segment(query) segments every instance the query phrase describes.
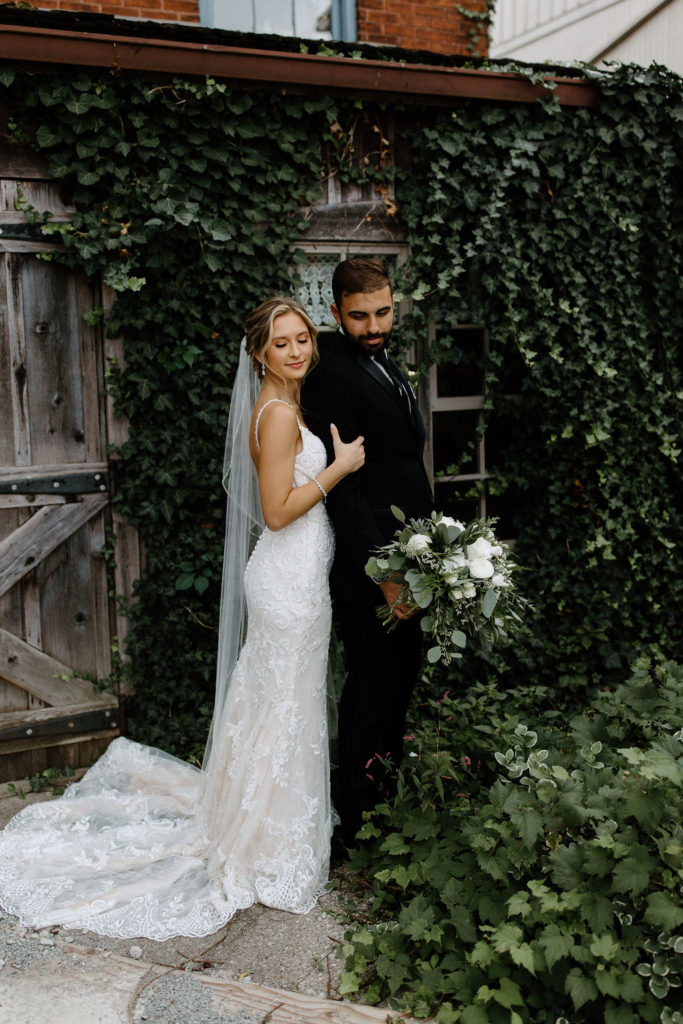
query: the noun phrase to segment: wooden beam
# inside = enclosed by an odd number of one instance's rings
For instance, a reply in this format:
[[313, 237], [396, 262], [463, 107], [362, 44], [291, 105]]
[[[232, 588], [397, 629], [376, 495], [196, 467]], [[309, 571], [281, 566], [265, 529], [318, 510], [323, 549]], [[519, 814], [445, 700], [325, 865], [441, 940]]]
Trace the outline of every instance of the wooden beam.
[[0, 597], [5, 593], [78, 529], [101, 510], [109, 501], [105, 495], [63, 505], [44, 507], [0, 543]]
[[18, 468], [9, 472], [0, 472], [0, 494], [73, 494], [102, 493], [108, 490], [107, 468], [97, 468], [89, 464], [83, 467], [78, 466], [66, 472], [52, 472], [46, 475]]
[[280, 990], [254, 984], [214, 978], [207, 975], [197, 975], [198, 979], [230, 1006], [236, 1004], [251, 1013], [255, 1013], [257, 1018], [270, 1024], [384, 1024], [389, 1019], [402, 1021], [411, 1020], [404, 1014], [377, 1007], [321, 998], [298, 992]]
[[[0, 713], [0, 730], [18, 725], [25, 725], [29, 726], [34, 723], [38, 724], [53, 720], [56, 714], [63, 716], [70, 716], [77, 715], [97, 709], [101, 712], [107, 709], [99, 703], [94, 704], [91, 700], [86, 702], [70, 705], [61, 705], [56, 708], [50, 707], [31, 710], [23, 710]], [[118, 709], [118, 704], [113, 694], [107, 694], [111, 701], [110, 709]]]
[[147, 73], [212, 77], [259, 85], [272, 84], [325, 90], [336, 93], [365, 94], [373, 98], [418, 99], [427, 102], [450, 102], [458, 98], [513, 102], [533, 102], [550, 94], [551, 88], [560, 103], [573, 106], [595, 106], [601, 94], [598, 86], [584, 78], [547, 75], [548, 85], [531, 82], [521, 74], [437, 65], [414, 64], [399, 60], [387, 61], [261, 50], [169, 39], [145, 38], [17, 25], [3, 25], [0, 34], [0, 58], [14, 62], [100, 67], [119, 73], [124, 69]]
[[87, 702], [95, 705], [104, 706], [111, 705], [112, 694], [96, 693], [91, 682], [77, 676], [72, 669], [43, 652], [37, 650], [6, 630], [0, 628], [0, 677], [44, 701], [51, 706], [70, 705]]
[[49, 736], [73, 735], [109, 729], [119, 729], [119, 720], [118, 705], [105, 708], [99, 705], [74, 713], [66, 713], [62, 707], [31, 712], [6, 713], [0, 716], [0, 742], [33, 737], [37, 738]]
[[[109, 743], [115, 737], [113, 729], [96, 731], [82, 734], [52, 737], [48, 739], [44, 737], [34, 737], [23, 739], [0, 741], [0, 758], [10, 755], [14, 755], [33, 750], [37, 751], [78, 744], [85, 744], [93, 740], [104, 740]], [[2, 761], [0, 760], [0, 772], [2, 767]]]

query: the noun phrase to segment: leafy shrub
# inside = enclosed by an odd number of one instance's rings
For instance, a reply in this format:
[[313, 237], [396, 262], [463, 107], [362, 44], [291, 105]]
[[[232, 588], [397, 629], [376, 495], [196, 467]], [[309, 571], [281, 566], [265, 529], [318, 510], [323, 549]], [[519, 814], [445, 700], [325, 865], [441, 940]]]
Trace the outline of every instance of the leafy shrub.
[[408, 738], [413, 746], [399, 774], [397, 799], [379, 806], [362, 830], [371, 845], [355, 854], [355, 866], [370, 872], [378, 923], [347, 934], [342, 993], [376, 1002], [387, 997], [420, 1018], [436, 1012], [439, 1024], [461, 1021], [465, 1024], [552, 1024], [556, 1022], [624, 1024], [673, 1020], [683, 978], [683, 829], [680, 825], [683, 781], [683, 668], [671, 662], [652, 667], [642, 658], [625, 684], [599, 695], [593, 708], [562, 729], [556, 713], [541, 714], [538, 728], [529, 728], [518, 716], [520, 697], [503, 699], [481, 686], [431, 702], [431, 719]]

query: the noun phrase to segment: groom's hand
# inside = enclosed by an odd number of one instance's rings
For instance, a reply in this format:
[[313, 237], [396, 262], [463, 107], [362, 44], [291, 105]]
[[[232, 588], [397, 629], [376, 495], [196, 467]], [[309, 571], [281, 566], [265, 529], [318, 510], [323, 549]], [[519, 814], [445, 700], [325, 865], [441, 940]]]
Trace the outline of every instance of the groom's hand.
[[418, 609], [404, 602], [396, 604], [404, 588], [402, 584], [396, 583], [389, 580], [379, 584], [386, 602], [392, 609], [397, 618], [404, 620], [412, 617]]

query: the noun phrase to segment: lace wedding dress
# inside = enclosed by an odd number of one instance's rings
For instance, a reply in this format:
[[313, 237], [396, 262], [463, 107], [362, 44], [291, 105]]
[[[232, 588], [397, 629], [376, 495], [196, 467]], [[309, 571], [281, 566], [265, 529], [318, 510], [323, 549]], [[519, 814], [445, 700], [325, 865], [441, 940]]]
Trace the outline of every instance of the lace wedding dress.
[[[213, 724], [214, 747], [208, 774], [153, 748], [118, 737], [82, 779], [57, 800], [27, 807], [0, 834], [0, 904], [26, 925], [37, 928], [57, 924], [116, 937], [146, 937], [162, 941], [175, 935], [200, 936], [214, 933], [238, 911], [256, 902], [298, 913], [309, 912], [327, 881], [331, 832], [326, 675], [331, 616], [328, 579], [333, 550], [332, 531], [321, 503], [279, 532], [263, 531], [246, 568], [245, 582], [248, 610], [248, 635], [233, 674], [223, 714]], [[324, 444], [300, 424], [303, 450], [295, 458], [294, 486], [303, 485], [326, 466]]]

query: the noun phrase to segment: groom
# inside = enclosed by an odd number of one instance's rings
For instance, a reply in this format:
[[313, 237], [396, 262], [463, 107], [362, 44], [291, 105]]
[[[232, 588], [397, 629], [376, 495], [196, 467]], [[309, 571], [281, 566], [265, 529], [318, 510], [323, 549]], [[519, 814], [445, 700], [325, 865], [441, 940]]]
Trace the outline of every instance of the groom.
[[326, 444], [330, 461], [333, 457], [329, 425], [335, 423], [344, 442], [363, 435], [366, 454], [365, 468], [348, 476], [330, 492], [327, 506], [335, 530], [336, 548], [330, 582], [336, 621], [345, 649], [347, 676], [339, 707], [339, 766], [337, 790], [332, 794], [342, 822], [342, 840], [352, 847], [364, 813], [391, 792], [392, 782], [375, 757], [389, 757], [396, 768], [401, 761], [406, 710], [418, 675], [421, 655], [421, 632], [418, 620], [406, 606], [396, 606], [397, 627], [389, 632], [376, 615], [378, 606], [397, 601], [402, 586], [384, 577], [369, 580], [363, 569], [372, 551], [392, 538], [399, 524], [389, 506], [399, 506], [408, 517], [430, 514], [433, 498], [422, 460], [425, 430], [410, 384], [387, 353], [393, 323], [394, 303], [388, 272], [382, 260], [363, 256], [349, 259], [337, 265], [332, 282], [334, 300], [331, 309], [340, 331], [330, 336], [319, 335], [320, 363], [304, 384], [301, 404], [310, 427]]

